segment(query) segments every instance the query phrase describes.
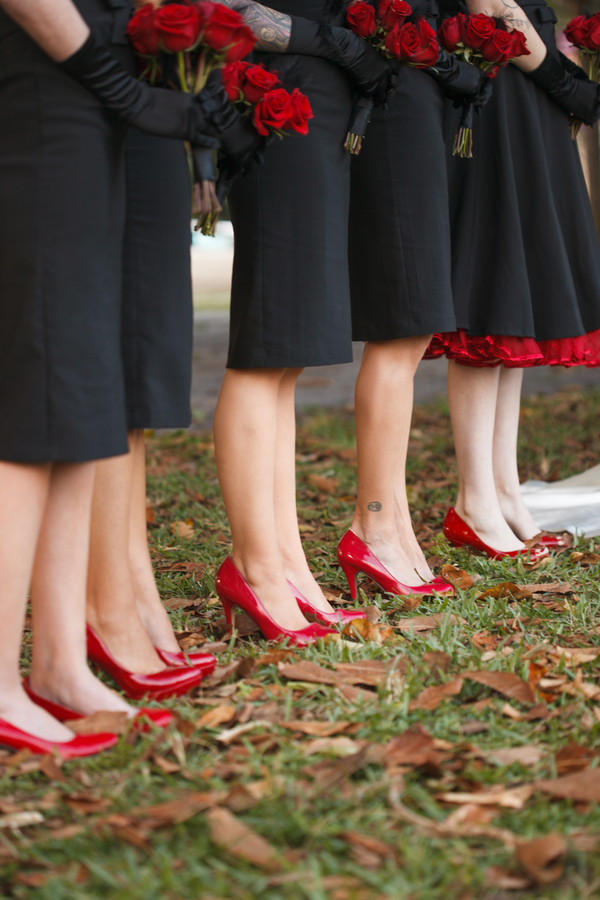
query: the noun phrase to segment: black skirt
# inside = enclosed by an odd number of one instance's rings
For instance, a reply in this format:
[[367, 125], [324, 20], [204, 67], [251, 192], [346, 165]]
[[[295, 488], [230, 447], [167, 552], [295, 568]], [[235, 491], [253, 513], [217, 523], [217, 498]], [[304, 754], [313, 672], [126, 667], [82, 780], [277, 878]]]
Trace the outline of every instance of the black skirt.
[[190, 255], [190, 225], [191, 203], [190, 176], [183, 144], [179, 141], [155, 137], [130, 128], [126, 146], [127, 213], [124, 244], [122, 342], [128, 425], [129, 429], [152, 428], [186, 428], [192, 419], [190, 409], [193, 321]]
[[455, 327], [451, 288], [450, 234], [443, 126], [443, 96], [437, 84], [426, 72], [407, 68], [402, 71], [400, 88], [386, 109], [374, 109], [359, 155], [352, 159], [349, 251], [353, 336], [355, 340], [387, 340], [426, 334]]
[[[289, 134], [267, 147], [264, 164], [254, 166], [247, 177], [240, 180], [230, 194], [230, 204], [235, 240], [228, 368], [320, 366], [352, 361], [347, 235], [350, 180], [350, 157], [343, 148], [352, 104], [351, 86], [344, 73], [326, 60], [297, 55], [271, 57], [256, 54], [257, 61], [266, 60], [278, 71], [286, 89], [297, 87], [308, 96], [314, 113], [307, 136]], [[287, 5], [276, 3], [274, 8], [318, 20], [322, 9], [307, 9], [297, 0]]]
[[[120, 344], [123, 225], [125, 213], [124, 147], [126, 128], [108, 118], [96, 98], [51, 61], [7, 15], [0, 13], [0, 404], [0, 459], [20, 462], [83, 461], [127, 452], [125, 404]], [[124, 6], [112, 9], [100, 0], [80, 0], [76, 4], [101, 38], [110, 44]]]

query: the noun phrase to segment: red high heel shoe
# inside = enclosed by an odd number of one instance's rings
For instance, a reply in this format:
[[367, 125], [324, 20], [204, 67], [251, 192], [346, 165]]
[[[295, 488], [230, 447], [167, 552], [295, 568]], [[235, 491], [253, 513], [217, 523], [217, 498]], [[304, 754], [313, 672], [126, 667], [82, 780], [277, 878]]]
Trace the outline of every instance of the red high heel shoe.
[[536, 541], [537, 545], [548, 548], [548, 550], [561, 550], [567, 548], [569, 545], [564, 539], [557, 535], [541, 532], [539, 536], [536, 536]]
[[347, 578], [352, 598], [356, 598], [356, 576], [358, 572], [364, 573], [382, 588], [384, 592], [400, 596], [412, 594], [429, 595], [434, 593], [447, 594], [454, 594], [453, 586], [439, 578], [417, 586], [406, 585], [396, 580], [371, 551], [364, 542], [349, 530], [341, 539], [337, 548], [337, 558]]
[[226, 619], [228, 624], [233, 625], [233, 607], [237, 606], [253, 619], [269, 642], [288, 638], [291, 645], [302, 646], [314, 643], [318, 638], [325, 637], [330, 634], [338, 634], [333, 630], [315, 623], [301, 630], [289, 630], [278, 625], [270, 615], [254, 592], [237, 569], [231, 558], [227, 558], [221, 566], [217, 574], [215, 588], [224, 609]]
[[186, 657], [183, 652], [166, 651], [155, 647], [156, 652], [162, 661], [169, 666], [179, 666], [192, 667], [201, 671], [203, 677], [208, 677], [215, 669], [217, 660], [213, 655], [205, 653], [197, 652], [188, 653]]
[[485, 554], [494, 559], [499, 559], [507, 557], [529, 556], [529, 561], [532, 562], [549, 555], [547, 547], [544, 547], [510, 551], [498, 551], [483, 542], [476, 533], [460, 516], [454, 508], [450, 508], [446, 515], [443, 526], [443, 533], [454, 547], [468, 546]]
[[362, 611], [356, 610], [337, 610], [332, 613], [321, 610], [311, 604], [293, 584], [288, 580], [287, 582], [295, 598], [300, 609], [305, 616], [313, 616], [321, 622], [327, 625], [336, 626], [344, 626], [356, 619], [365, 618], [366, 614]]
[[157, 673], [141, 674], [132, 673], [122, 667], [112, 655], [104, 643], [88, 624], [87, 629], [87, 650], [89, 659], [96, 665], [110, 675], [129, 698], [138, 700], [144, 697], [157, 700], [184, 694], [201, 683], [203, 676], [201, 671], [190, 666], [171, 667]]
[[65, 760], [93, 755], [98, 753], [115, 745], [118, 740], [116, 735], [108, 733], [83, 736], [76, 735], [70, 742], [53, 742], [30, 734], [12, 725], [0, 718], [0, 745], [18, 749], [30, 749], [33, 753], [44, 755], [56, 752]]
[[[37, 705], [41, 707], [51, 714], [54, 718], [61, 722], [65, 722], [86, 717], [82, 713], [78, 712], [49, 700], [36, 693], [32, 688], [28, 677], [23, 680], [23, 686], [30, 699]], [[154, 726], [162, 728], [168, 726], [173, 719], [173, 715], [167, 710], [163, 709], [157, 709], [141, 708], [136, 714], [135, 719], [144, 717], [150, 720]], [[148, 730], [148, 725], [144, 725], [143, 730]]]

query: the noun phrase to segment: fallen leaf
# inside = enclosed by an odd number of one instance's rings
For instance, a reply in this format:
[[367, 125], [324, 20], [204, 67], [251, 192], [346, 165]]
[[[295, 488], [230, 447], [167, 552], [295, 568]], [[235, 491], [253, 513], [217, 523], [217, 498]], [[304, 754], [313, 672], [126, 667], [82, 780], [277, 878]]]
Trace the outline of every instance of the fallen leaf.
[[497, 637], [493, 635], [486, 629], [484, 630], [473, 634], [471, 638], [471, 643], [479, 650], [491, 652], [497, 649], [499, 641]]
[[460, 825], [469, 824], [488, 825], [498, 814], [495, 809], [468, 803], [459, 806], [448, 815], [444, 821], [444, 825], [448, 828], [453, 829]]
[[259, 666], [264, 666], [273, 664], [277, 665], [281, 662], [287, 662], [290, 660], [298, 659], [298, 655], [291, 650], [277, 649], [267, 652], [256, 659], [256, 664]]
[[446, 756], [435, 748], [434, 740], [427, 730], [421, 726], [413, 726], [388, 742], [384, 751], [384, 765], [394, 767], [406, 765], [419, 767], [428, 764], [438, 765]]
[[0, 829], [8, 828], [9, 829], [16, 829], [38, 824], [44, 822], [44, 816], [38, 811], [27, 811], [15, 812], [0, 816]]
[[569, 667], [576, 667], [596, 660], [600, 654], [600, 649], [588, 648], [581, 649], [579, 648], [571, 648], [556, 646], [547, 647], [546, 654], [554, 663], [559, 664], [562, 658]]
[[495, 805], [505, 808], [522, 809], [534, 790], [533, 785], [523, 785], [517, 788], [506, 789], [499, 785], [495, 785], [492, 789], [475, 793], [457, 792], [438, 793], [435, 798], [447, 803], [460, 804], [487, 805]]
[[82, 791], [69, 794], [64, 794], [63, 799], [68, 806], [80, 815], [89, 815], [105, 811], [112, 803], [111, 799], [102, 797], [98, 793], [90, 791]]
[[256, 664], [252, 657], [245, 657], [247, 658], [234, 660], [229, 664], [222, 666], [216, 666], [211, 675], [202, 682], [203, 689], [215, 687], [222, 684], [227, 681], [232, 677], [238, 679], [248, 676], [253, 670]]
[[463, 679], [458, 677], [444, 684], [436, 685], [425, 688], [415, 699], [410, 702], [409, 709], [411, 711], [418, 709], [435, 710], [444, 699], [460, 694], [463, 686]]
[[384, 686], [390, 674], [392, 678], [399, 679], [401, 675], [406, 673], [408, 666], [407, 660], [401, 656], [389, 661], [367, 659], [348, 663], [340, 663], [336, 665], [336, 672], [341, 675], [345, 684], [360, 684], [372, 686]]
[[60, 840], [60, 841], [73, 839], [83, 833], [85, 829], [82, 825], [71, 824], [50, 830], [49, 836], [54, 840]]
[[281, 726], [293, 732], [300, 732], [307, 735], [323, 737], [329, 737], [344, 731], [349, 727], [350, 722], [326, 722], [295, 720], [280, 722]]
[[243, 735], [260, 727], [269, 727], [271, 723], [260, 719], [256, 719], [248, 723], [239, 725], [227, 730], [221, 732], [216, 735], [216, 740], [220, 743], [228, 745], [234, 742]]
[[199, 729], [204, 728], [214, 728], [230, 722], [235, 718], [236, 712], [236, 706], [229, 704], [223, 704], [215, 707], [204, 714], [195, 722], [195, 727]]
[[158, 567], [161, 573], [179, 572], [194, 576], [193, 580], [200, 581], [206, 570], [206, 566], [204, 563], [187, 561], [178, 561], [176, 562], [164, 564], [160, 563]]
[[195, 535], [195, 531], [191, 524], [186, 521], [176, 521], [171, 524], [170, 529], [173, 534], [180, 538], [187, 540], [193, 539]]
[[402, 631], [408, 632], [412, 631], [417, 632], [432, 630], [440, 626], [443, 619], [447, 619], [450, 624], [458, 624], [460, 620], [453, 614], [440, 613], [429, 616], [418, 616], [401, 620], [395, 627]]
[[556, 581], [548, 583], [517, 585], [520, 589], [535, 593], [547, 593], [564, 594], [574, 592], [573, 586], [569, 583], [563, 583], [559, 581]]
[[500, 672], [493, 672], [483, 670], [462, 673], [465, 679], [471, 680], [486, 686], [509, 698], [514, 699], [524, 704], [532, 704], [536, 701], [531, 686], [514, 673]]
[[578, 832], [572, 832], [568, 837], [571, 844], [577, 851], [586, 853], [595, 851], [600, 843], [600, 834], [589, 832], [583, 830]]
[[520, 586], [512, 582], [503, 582], [477, 594], [476, 599], [495, 599], [509, 597], [515, 600], [530, 599], [532, 595], [531, 591], [526, 587]]
[[341, 684], [338, 688], [339, 692], [345, 700], [352, 703], [359, 704], [365, 702], [373, 703], [377, 701], [377, 694], [372, 691], [365, 688], [358, 688], [354, 686], [345, 684]]
[[578, 563], [583, 566], [591, 566], [600, 563], [600, 554], [591, 552], [572, 552], [570, 555], [570, 559], [572, 563]]
[[472, 578], [465, 570], [459, 569], [450, 564], [447, 564], [442, 567], [441, 572], [442, 577], [448, 582], [454, 585], [455, 588], [462, 590], [466, 590], [474, 586], [474, 582]]
[[387, 640], [392, 637], [394, 632], [392, 626], [382, 626], [374, 623], [365, 618], [360, 618], [350, 621], [343, 630], [343, 634], [351, 638], [357, 636], [364, 641], [372, 642], [380, 646]]
[[362, 608], [362, 612], [364, 612], [366, 617], [368, 621], [374, 624], [380, 621], [383, 614], [381, 610], [376, 606], [367, 606]]
[[132, 724], [132, 720], [126, 712], [99, 711], [89, 716], [66, 721], [65, 725], [78, 735], [92, 735], [104, 733], [125, 734], [130, 728]]
[[181, 767], [177, 764], [155, 753], [152, 755], [152, 759], [155, 765], [165, 774], [173, 774], [180, 771]]
[[40, 766], [40, 771], [49, 779], [59, 782], [66, 783], [67, 780], [60, 767], [60, 761], [53, 756], [49, 754], [42, 758]]
[[294, 681], [334, 685], [344, 680], [334, 671], [327, 669], [307, 660], [301, 660], [300, 662], [290, 664], [280, 663], [278, 666], [279, 674], [288, 679]]
[[268, 871], [277, 871], [281, 866], [276, 849], [262, 837], [248, 827], [228, 810], [221, 807], [215, 807], [207, 813], [210, 836], [213, 842], [234, 856]]
[[519, 842], [516, 849], [516, 857], [519, 862], [535, 882], [539, 885], [551, 883], [559, 879], [563, 872], [567, 846], [563, 837], [555, 832], [539, 838], [527, 841]]
[[485, 876], [485, 882], [488, 887], [492, 887], [501, 890], [513, 890], [518, 891], [526, 889], [531, 885], [530, 879], [508, 871], [498, 866], [491, 866], [486, 869]]
[[525, 767], [529, 767], [537, 765], [543, 757], [543, 752], [537, 745], [523, 745], [510, 748], [502, 748], [486, 751], [485, 756], [486, 760], [491, 761], [501, 766], [508, 766], [517, 763]]
[[131, 815], [140, 820], [151, 820], [158, 826], [166, 824], [178, 824], [187, 820], [199, 812], [208, 808], [215, 804], [218, 795], [213, 792], [190, 792], [174, 799], [157, 805], [132, 809]]
[[555, 756], [555, 761], [556, 771], [559, 776], [568, 774], [588, 768], [589, 766], [598, 756], [597, 752], [590, 748], [580, 745], [571, 740], [567, 745], [560, 750]]
[[303, 745], [301, 750], [306, 757], [318, 753], [325, 753], [341, 757], [350, 756], [354, 754], [359, 750], [359, 745], [349, 737], [342, 736], [338, 737], [330, 737], [318, 738]]
[[450, 666], [452, 659], [450, 655], [442, 651], [428, 651], [423, 654], [422, 659], [423, 663], [431, 670], [438, 670], [441, 672], [446, 672]]
[[568, 799], [586, 802], [600, 802], [600, 769], [596, 768], [582, 771], [555, 779], [543, 780], [535, 782], [536, 788], [557, 798]]
[[17, 872], [12, 879], [13, 883], [34, 888], [39, 888], [45, 886], [49, 876], [45, 873], [33, 873]]
[[389, 858], [395, 861], [396, 855], [393, 848], [389, 845], [377, 839], [356, 831], [346, 831], [341, 834], [342, 839], [346, 840], [350, 845], [353, 860], [361, 867], [369, 869], [375, 869], [379, 868], [385, 858]]
[[148, 839], [149, 830], [133, 824], [131, 825], [118, 826], [113, 828], [113, 835], [117, 838], [126, 842], [147, 852], [151, 852], [151, 845]]

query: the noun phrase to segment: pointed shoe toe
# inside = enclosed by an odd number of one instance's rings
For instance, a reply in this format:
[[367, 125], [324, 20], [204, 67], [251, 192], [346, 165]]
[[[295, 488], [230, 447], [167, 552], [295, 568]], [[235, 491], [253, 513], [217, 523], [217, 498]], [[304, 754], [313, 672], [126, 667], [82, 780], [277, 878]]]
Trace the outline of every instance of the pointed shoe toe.
[[202, 672], [203, 677], [207, 677], [213, 672], [216, 665], [216, 659], [212, 654], [196, 652], [187, 653], [162, 650], [158, 648], [154, 648], [163, 662], [169, 666], [183, 666], [196, 668]]
[[0, 745], [16, 749], [29, 749], [34, 753], [43, 755], [57, 753], [64, 760], [94, 755], [117, 744], [118, 739], [116, 735], [108, 733], [93, 735], [77, 735], [69, 742], [55, 742], [40, 738], [16, 727], [0, 718]]
[[367, 617], [363, 611], [355, 610], [336, 610], [332, 613], [321, 610], [310, 603], [294, 585], [293, 583], [288, 580], [288, 584], [291, 590], [294, 595], [300, 609], [304, 615], [314, 617], [320, 623], [331, 626], [345, 626], [350, 622], [357, 619]]
[[482, 541], [477, 534], [462, 518], [452, 506], [446, 514], [443, 526], [443, 533], [454, 547], [467, 546], [484, 554], [493, 559], [500, 559], [509, 557], [513, 558], [521, 556], [528, 559], [531, 563], [549, 555], [548, 547], [544, 546], [535, 546], [530, 549], [519, 549], [512, 551], [499, 551]]

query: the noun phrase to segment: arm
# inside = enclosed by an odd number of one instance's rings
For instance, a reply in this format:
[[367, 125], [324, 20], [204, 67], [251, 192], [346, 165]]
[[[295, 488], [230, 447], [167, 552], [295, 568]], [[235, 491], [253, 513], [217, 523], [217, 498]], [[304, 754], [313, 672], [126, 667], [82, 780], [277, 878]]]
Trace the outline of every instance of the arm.
[[467, 6], [470, 14], [485, 14], [496, 17], [503, 18], [511, 30], [517, 29], [523, 32], [530, 55], [521, 57], [515, 60], [514, 64], [525, 72], [530, 72], [538, 68], [546, 56], [547, 48], [521, 7], [513, 0], [467, 0]]
[[241, 15], [245, 23], [253, 32], [258, 39], [256, 47], [260, 51], [286, 53], [291, 35], [292, 21], [290, 16], [262, 5], [252, 0], [220, 0], [226, 5], [235, 10]]
[[0, 8], [18, 24], [54, 61], [59, 62], [70, 56], [82, 46], [89, 35], [89, 28], [71, 0], [0, 0]]

